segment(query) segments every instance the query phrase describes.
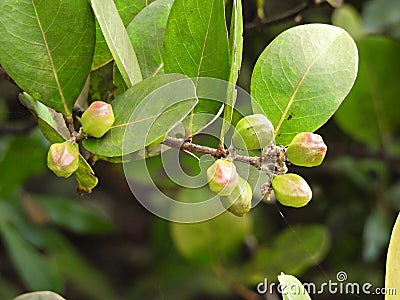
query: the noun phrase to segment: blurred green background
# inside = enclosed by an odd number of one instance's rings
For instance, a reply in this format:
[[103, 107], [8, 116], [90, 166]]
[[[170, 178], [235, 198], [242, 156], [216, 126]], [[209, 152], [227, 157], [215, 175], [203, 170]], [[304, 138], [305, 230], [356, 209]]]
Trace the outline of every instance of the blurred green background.
[[[305, 208], [295, 209], [275, 204], [260, 204], [241, 220], [227, 213], [205, 223], [185, 225], [165, 221], [151, 214], [134, 199], [125, 179], [120, 165], [98, 162], [94, 169], [100, 180], [99, 186], [89, 195], [77, 196], [75, 179], [57, 179], [45, 165], [48, 144], [34, 124], [34, 120], [18, 100], [19, 89], [0, 71], [0, 299], [10, 299], [24, 292], [38, 290], [52, 290], [70, 299], [281, 299], [277, 294], [257, 295], [256, 285], [266, 278], [272, 283], [280, 272], [296, 275], [304, 282], [322, 283], [331, 280], [336, 282], [336, 274], [340, 271], [347, 272], [347, 282], [369, 282], [375, 287], [383, 287], [386, 255], [391, 229], [400, 206], [400, 145], [399, 141], [400, 111], [398, 100], [400, 73], [400, 0], [345, 1], [341, 6], [341, 1], [272, 0], [243, 2], [245, 22], [243, 65], [238, 84], [248, 91], [253, 67], [259, 55], [272, 39], [284, 30], [299, 24], [315, 22], [332, 24], [345, 28], [357, 42], [360, 58], [359, 74], [355, 86], [333, 119], [318, 131], [328, 146], [328, 153], [322, 167], [307, 169], [290, 166], [291, 170], [307, 178], [314, 191], [313, 200]], [[208, 189], [184, 190], [172, 186], [162, 171], [160, 158], [148, 159], [148, 166], [161, 189], [183, 201], [201, 199]], [[91, 98], [105, 97], [112, 89], [112, 64], [101, 69], [92, 84]], [[383, 299], [382, 295], [313, 295], [312, 299]], [[181, 162], [184, 168], [193, 168], [197, 160], [183, 154]]]

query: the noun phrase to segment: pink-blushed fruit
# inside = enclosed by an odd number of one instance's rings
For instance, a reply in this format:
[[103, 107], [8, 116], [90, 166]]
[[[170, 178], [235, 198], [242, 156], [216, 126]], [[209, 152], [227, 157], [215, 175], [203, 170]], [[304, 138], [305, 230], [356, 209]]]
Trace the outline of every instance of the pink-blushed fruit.
[[325, 156], [327, 151], [327, 147], [320, 135], [308, 132], [304, 132], [297, 134], [288, 146], [286, 150], [286, 155], [290, 162], [294, 164], [299, 166], [310, 167], [317, 166], [321, 164]]
[[243, 178], [239, 177], [239, 181], [237, 185], [229, 196], [221, 197], [222, 204], [232, 213], [237, 216], [241, 217], [245, 215], [246, 213], [250, 211], [251, 207], [252, 193], [252, 189], [249, 183]]
[[287, 206], [296, 207], [301, 207], [306, 205], [310, 201], [312, 197], [312, 193], [311, 189], [308, 184], [300, 175], [294, 174], [289, 173], [287, 174], [279, 175], [275, 176], [272, 180], [272, 187], [275, 194], [276, 199], [282, 204]]
[[55, 143], [50, 146], [48, 153], [47, 160], [47, 164], [48, 168], [54, 172], [58, 177], [63, 177], [67, 178], [72, 174], [78, 169], [79, 159], [79, 152], [78, 145], [77, 145], [67, 141], [62, 143]]
[[225, 196], [230, 194], [238, 183], [239, 179], [239, 176], [237, 172], [234, 164], [230, 161], [222, 159], [217, 159], [212, 166], [207, 169], [207, 176], [210, 190], [220, 195], [221, 196]]
[[114, 122], [114, 117], [113, 110], [111, 105], [105, 102], [101, 101], [94, 101], [83, 114], [81, 118], [81, 122], [83, 131], [90, 136], [98, 138], [102, 137], [105, 133], [109, 131]]
[[250, 115], [243, 118], [237, 123], [234, 134], [233, 133], [232, 141], [235, 147], [241, 149], [254, 150], [263, 148], [269, 145], [274, 139], [274, 129], [272, 124], [266, 116], [261, 114], [253, 114], [255, 115]]

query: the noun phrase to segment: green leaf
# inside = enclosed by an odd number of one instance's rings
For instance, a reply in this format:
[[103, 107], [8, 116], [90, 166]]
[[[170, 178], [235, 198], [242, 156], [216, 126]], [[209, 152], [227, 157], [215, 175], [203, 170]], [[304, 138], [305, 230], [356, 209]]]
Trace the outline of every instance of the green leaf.
[[92, 7], [103, 34], [117, 66], [128, 87], [130, 87], [142, 80], [142, 76], [135, 52], [132, 46], [122, 20], [114, 3], [113, 0], [91, 0]]
[[163, 68], [163, 59], [164, 51], [163, 46], [164, 34], [171, 6], [174, 0], [159, 0], [150, 4], [137, 15], [127, 27], [127, 31], [133, 46], [136, 52], [140, 67], [144, 78], [150, 77], [157, 73], [160, 74], [164, 73]]
[[324, 258], [328, 251], [330, 246], [330, 238], [329, 233], [325, 227], [318, 225], [297, 225], [281, 231], [273, 242], [272, 247], [260, 247], [257, 253], [247, 265], [238, 271], [241, 280], [250, 284], [255, 284], [261, 281], [265, 278], [273, 278], [283, 272], [299, 275], [309, 267], [318, 264]]
[[119, 96], [111, 103], [115, 117], [115, 121], [110, 131], [100, 139], [91, 138], [82, 142], [84, 147], [91, 152], [98, 155], [112, 157], [120, 156], [134, 152], [157, 140], [167, 133], [189, 113], [197, 102], [193, 82], [189, 79], [182, 75], [176, 74], [165, 74], [148, 78], [129, 89], [123, 94]]
[[[400, 268], [399, 264], [400, 256], [400, 213], [398, 216], [392, 232], [388, 250], [387, 255], [386, 267], [385, 284], [386, 292], [389, 288], [398, 292], [400, 289], [400, 280], [399, 282], [400, 274]], [[387, 294], [385, 297], [385, 300], [394, 300], [398, 298], [398, 295], [391, 295]]]
[[394, 133], [400, 124], [400, 120], [398, 117], [400, 113], [400, 108], [397, 104], [398, 94], [398, 79], [400, 76], [400, 46], [396, 42], [384, 37], [377, 36], [360, 39], [358, 43], [360, 55], [360, 61], [359, 74], [355, 84], [347, 99], [335, 115], [335, 119], [341, 129], [353, 138], [370, 146], [376, 149], [380, 147], [386, 148], [391, 141]]
[[340, 27], [344, 29], [355, 39], [362, 37], [363, 33], [363, 26], [361, 17], [358, 12], [352, 5], [345, 4], [337, 9], [335, 9], [332, 15], [332, 24], [336, 26]]
[[30, 237], [36, 235], [38, 246], [48, 252], [52, 263], [68, 282], [77, 291], [87, 299], [118, 299], [106, 277], [85, 259], [69, 241], [58, 232], [48, 227], [42, 228], [34, 227], [30, 227], [27, 233]]
[[[230, 70], [229, 59], [229, 46], [225, 21], [224, 0], [211, 0], [207, 1], [199, 0], [175, 0], [170, 11], [164, 38], [164, 69], [165, 73], [180, 73], [195, 79], [195, 86], [198, 87], [198, 81], [197, 77], [207, 77], [228, 80]], [[216, 115], [222, 103], [203, 99], [200, 99], [195, 111], [196, 115], [190, 117], [187, 121], [187, 136], [191, 136], [210, 122], [210, 118], [201, 114], [207, 114]], [[200, 114], [198, 118], [200, 120], [196, 120], [198, 114]], [[225, 93], [222, 99], [225, 98]]]
[[[23, 184], [25, 180], [41, 172], [45, 169], [46, 153], [46, 149], [41, 135], [38, 130], [34, 130], [30, 135], [21, 137], [15, 136], [2, 140], [1, 144], [6, 147], [0, 153], [0, 194], [4, 196], [8, 195], [14, 191], [19, 185]], [[21, 165], [21, 158], [23, 161], [23, 167], [17, 167]]]
[[81, 194], [84, 193], [89, 193], [96, 187], [98, 183], [98, 179], [95, 175], [94, 171], [93, 170], [89, 164], [80, 153], [79, 160], [79, 162], [77, 172], [76, 170], [75, 175], [78, 185], [77, 191]]
[[26, 240], [22, 239], [17, 230], [10, 224], [3, 220], [0, 224], [0, 229], [8, 254], [26, 286], [31, 290], [46, 290], [61, 291], [63, 285], [61, 277], [45, 258], [38, 253]]
[[41, 291], [37, 292], [27, 293], [14, 298], [13, 300], [65, 300], [64, 298], [57, 294], [49, 291]]
[[363, 231], [363, 257], [365, 261], [370, 262], [376, 261], [384, 248], [386, 250], [390, 237], [391, 223], [386, 215], [381, 211], [375, 210], [366, 219]]
[[80, 203], [69, 199], [57, 198], [40, 195], [34, 196], [34, 198], [46, 212], [49, 221], [71, 231], [82, 234], [92, 234], [107, 233], [112, 231], [113, 227], [111, 223], [94, 211], [84, 206]]
[[283, 299], [286, 300], [311, 300], [311, 298], [302, 284], [297, 278], [291, 275], [287, 275], [283, 273], [280, 274], [282, 275], [278, 275], [278, 279], [282, 288]]
[[79, 95], [89, 73], [94, 49], [95, 37], [95, 26], [92, 12], [86, 0], [74, 0], [67, 3], [60, 0], [51, 1], [21, 0], [0, 1], [0, 64], [21, 88], [43, 103], [67, 116], [71, 115], [72, 106]]
[[278, 144], [287, 145], [298, 132], [313, 132], [323, 125], [335, 112], [352, 87], [357, 73], [358, 58], [356, 45], [350, 35], [342, 29], [334, 26], [321, 24], [310, 24], [295, 27], [288, 30], [279, 35], [263, 52], [257, 62], [254, 69], [251, 82], [251, 94], [255, 101], [252, 105], [255, 113], [264, 113], [271, 121], [275, 128], [275, 137]]
[[[199, 223], [180, 223], [170, 222], [170, 232], [175, 245], [180, 254], [190, 261], [204, 265], [211, 265], [217, 263], [221, 257], [225, 260], [230, 256], [238, 252], [239, 248], [245, 237], [251, 231], [251, 220], [249, 215], [239, 218], [226, 211], [212, 219]], [[206, 188], [204, 189], [197, 189], [183, 190], [177, 197], [177, 201], [186, 202], [201, 202], [209, 196], [210, 191]]]
[[243, 47], [243, 26], [242, 5], [241, 0], [234, 0], [233, 2], [230, 32], [230, 72], [228, 81], [232, 84], [228, 86], [228, 88], [224, 110], [223, 123], [220, 137], [221, 141], [229, 129], [232, 119], [233, 111], [235, 104], [237, 95], [236, 86], [242, 61]]
[[[92, 70], [96, 70], [101, 67], [112, 61], [113, 57], [108, 47], [103, 34], [99, 24], [96, 20], [96, 43], [94, 55], [92, 65]], [[123, 22], [124, 26], [127, 26], [132, 20], [147, 4], [148, 0], [114, 0], [116, 7]]]

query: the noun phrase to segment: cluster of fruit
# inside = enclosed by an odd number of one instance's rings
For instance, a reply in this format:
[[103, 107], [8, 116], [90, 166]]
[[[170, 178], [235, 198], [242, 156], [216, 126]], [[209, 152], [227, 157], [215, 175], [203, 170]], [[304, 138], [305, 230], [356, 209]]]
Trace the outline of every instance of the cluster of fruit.
[[[79, 159], [79, 148], [77, 142], [72, 140], [59, 143], [55, 143], [50, 146], [47, 158], [47, 164], [50, 170], [52, 170], [57, 176], [66, 178], [73, 174], [78, 169]], [[94, 101], [82, 115], [80, 120], [83, 133], [89, 136], [100, 138], [108, 131], [109, 131], [114, 122], [114, 116], [112, 108], [110, 104], [100, 101]]]
[[[242, 216], [251, 209], [252, 190], [248, 182], [239, 176], [233, 163], [231, 158], [226, 159], [219, 159], [207, 170], [207, 174], [210, 190], [221, 196], [222, 202], [227, 209], [238, 216]], [[244, 117], [237, 123], [234, 134], [232, 138], [232, 142], [235, 148], [240, 149], [252, 150], [261, 149], [274, 144], [274, 129], [272, 123], [263, 114], [256, 114]], [[285, 160], [295, 165], [309, 167], [317, 166], [321, 164], [326, 154], [327, 148], [321, 136], [313, 133], [305, 132], [297, 134], [285, 150], [286, 159]], [[276, 198], [283, 205], [295, 207], [301, 207], [307, 204], [312, 198], [312, 193], [311, 189], [305, 180], [300, 175], [288, 173], [289, 174], [272, 174], [271, 184]]]
[[[224, 206], [235, 215], [242, 216], [250, 210], [253, 191], [250, 185], [244, 178], [240, 177], [233, 162], [234, 157], [228, 155], [228, 158], [216, 160], [214, 164], [207, 170], [207, 175], [210, 189], [219, 195]], [[244, 117], [237, 123], [232, 140], [234, 148], [245, 150], [256, 150], [274, 146], [274, 127], [267, 117], [261, 114], [255, 114]], [[295, 165], [308, 167], [317, 166], [321, 164], [325, 156], [327, 148], [320, 135], [303, 132], [297, 134], [285, 150], [285, 160]], [[304, 206], [311, 200], [312, 192], [306, 181], [300, 176], [296, 174], [281, 174], [287, 171], [271, 175], [271, 180], [269, 184], [274, 192], [276, 199], [284, 205], [296, 207]], [[48, 167], [59, 177], [68, 177], [78, 169], [79, 159], [79, 148], [76, 140], [72, 139], [61, 143], [55, 143], [51, 145], [48, 153], [47, 162]], [[82, 127], [83, 135], [99, 138], [109, 131], [114, 122], [114, 114], [110, 104], [95, 100], [82, 115], [80, 120]], [[166, 138], [164, 136], [154, 143], [159, 143]]]

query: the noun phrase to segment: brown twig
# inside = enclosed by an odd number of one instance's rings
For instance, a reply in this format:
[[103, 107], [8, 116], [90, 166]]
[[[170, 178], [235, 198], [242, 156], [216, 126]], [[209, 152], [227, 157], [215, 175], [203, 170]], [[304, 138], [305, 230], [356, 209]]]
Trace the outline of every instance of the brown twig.
[[[179, 139], [171, 137], [167, 137], [163, 142], [163, 144], [169, 147], [182, 150], [183, 151], [196, 152], [194, 153], [206, 154], [210, 155], [218, 159], [222, 158], [226, 158], [230, 156], [230, 151], [219, 148], [213, 148], [206, 146], [196, 144], [186, 141], [183, 139]], [[262, 168], [261, 167], [261, 157], [252, 157], [240, 155], [231, 156], [234, 160], [249, 164], [253, 166], [258, 169]]]

